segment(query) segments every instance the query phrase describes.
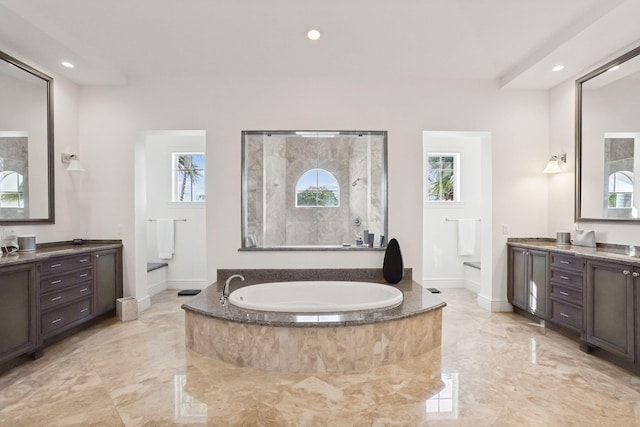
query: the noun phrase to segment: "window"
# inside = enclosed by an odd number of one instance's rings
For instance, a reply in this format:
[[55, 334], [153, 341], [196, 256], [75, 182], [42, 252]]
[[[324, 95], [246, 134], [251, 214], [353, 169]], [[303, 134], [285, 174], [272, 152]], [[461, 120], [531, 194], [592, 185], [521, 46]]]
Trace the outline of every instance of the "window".
[[460, 202], [459, 171], [460, 153], [429, 153], [427, 157], [427, 197], [426, 199], [431, 202]]
[[627, 171], [620, 171], [614, 173], [609, 176], [608, 183], [609, 194], [608, 195], [608, 208], [631, 208], [633, 204], [633, 194], [634, 190], [633, 177], [633, 172]]
[[24, 189], [23, 176], [17, 172], [11, 171], [0, 172], [0, 205], [4, 208], [24, 208]]
[[173, 191], [172, 202], [205, 202], [205, 157], [204, 153], [173, 153], [172, 157]]
[[311, 169], [303, 174], [298, 181], [296, 185], [296, 207], [339, 207], [340, 193], [339, 185], [336, 178], [329, 172], [323, 169]]

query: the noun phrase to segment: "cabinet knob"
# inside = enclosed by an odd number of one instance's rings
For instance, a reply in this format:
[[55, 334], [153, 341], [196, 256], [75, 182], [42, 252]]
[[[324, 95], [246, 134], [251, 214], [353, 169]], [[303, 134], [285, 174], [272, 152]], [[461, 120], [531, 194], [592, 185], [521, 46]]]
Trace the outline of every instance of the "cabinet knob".
[[623, 274], [625, 275], [629, 275], [631, 272], [628, 270], [623, 270]]
[[633, 277], [637, 277], [640, 276], [640, 273], [636, 272], [633, 272], [632, 275]]

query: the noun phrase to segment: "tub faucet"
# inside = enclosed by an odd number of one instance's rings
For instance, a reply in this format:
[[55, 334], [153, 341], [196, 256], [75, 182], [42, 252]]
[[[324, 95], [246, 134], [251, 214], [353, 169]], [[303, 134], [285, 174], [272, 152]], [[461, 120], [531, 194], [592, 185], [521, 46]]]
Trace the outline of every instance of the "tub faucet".
[[231, 282], [234, 278], [240, 278], [243, 282], [245, 279], [242, 275], [238, 274], [233, 274], [235, 275], [230, 276], [225, 282], [220, 300], [221, 304], [225, 304], [228, 302], [230, 281]]

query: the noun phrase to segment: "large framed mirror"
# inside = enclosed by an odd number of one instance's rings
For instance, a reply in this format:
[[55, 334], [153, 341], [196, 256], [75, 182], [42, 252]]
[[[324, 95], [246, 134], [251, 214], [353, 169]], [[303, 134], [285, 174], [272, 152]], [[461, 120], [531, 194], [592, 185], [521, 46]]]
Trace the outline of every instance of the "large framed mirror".
[[387, 133], [383, 131], [243, 131], [242, 136], [242, 250], [380, 250], [386, 248], [387, 232]]
[[576, 81], [576, 193], [575, 214], [576, 220], [619, 221], [640, 221], [640, 46], [589, 73]]
[[0, 51], [0, 141], [0, 225], [43, 223], [54, 223], [53, 136], [53, 79], [37, 70]]

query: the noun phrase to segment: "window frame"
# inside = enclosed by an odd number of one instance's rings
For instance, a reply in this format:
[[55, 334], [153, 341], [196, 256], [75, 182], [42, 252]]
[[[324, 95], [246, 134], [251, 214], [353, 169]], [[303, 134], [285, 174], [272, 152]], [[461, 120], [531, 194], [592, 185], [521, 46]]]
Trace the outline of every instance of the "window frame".
[[[341, 204], [341, 191], [340, 184], [338, 180], [334, 174], [327, 170], [322, 168], [314, 167], [309, 169], [302, 173], [296, 182], [294, 190], [294, 202], [296, 208], [339, 208]], [[320, 173], [324, 173], [328, 175], [335, 183], [337, 188], [337, 192], [332, 190], [328, 188], [329, 191], [333, 192], [337, 200], [337, 204], [333, 205], [322, 205], [318, 204], [312, 205], [298, 205], [298, 196], [302, 191], [306, 191], [306, 189], [300, 190], [298, 188], [302, 179], [306, 176], [316, 170], [316, 188], [320, 188], [319, 183], [318, 177]]]
[[[206, 203], [206, 154], [202, 151], [171, 151], [171, 198], [170, 203], [176, 205], [198, 204], [202, 204]], [[178, 159], [182, 156], [202, 156], [204, 164], [201, 168], [195, 168], [203, 173], [201, 176], [203, 187], [203, 194], [204, 198], [200, 200], [179, 200], [180, 198], [178, 192], [180, 189], [178, 184], [180, 177], [180, 170], [178, 167]], [[191, 177], [189, 180], [191, 184], [191, 199], [193, 199], [193, 181]]]
[[[425, 152], [423, 162], [424, 160], [424, 170], [423, 183], [424, 193], [423, 195], [425, 204], [431, 206], [437, 205], [448, 206], [463, 203], [461, 188], [462, 174], [462, 154], [458, 151], [453, 151], [439, 150]], [[430, 199], [431, 194], [430, 187], [429, 174], [432, 169], [430, 159], [436, 157], [453, 157], [453, 161], [452, 176], [454, 177], [453, 192], [453, 200], [441, 200], [443, 199], [433, 200]]]

